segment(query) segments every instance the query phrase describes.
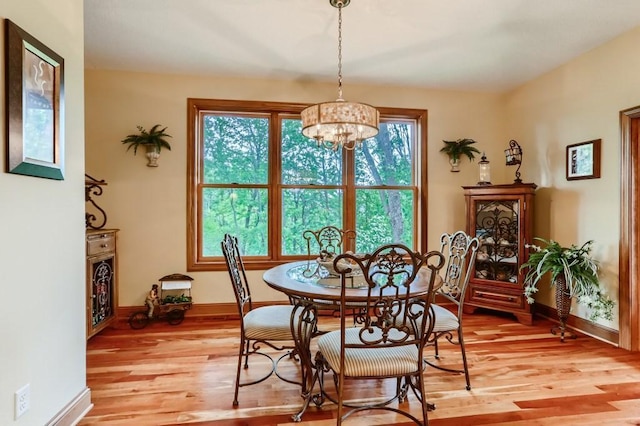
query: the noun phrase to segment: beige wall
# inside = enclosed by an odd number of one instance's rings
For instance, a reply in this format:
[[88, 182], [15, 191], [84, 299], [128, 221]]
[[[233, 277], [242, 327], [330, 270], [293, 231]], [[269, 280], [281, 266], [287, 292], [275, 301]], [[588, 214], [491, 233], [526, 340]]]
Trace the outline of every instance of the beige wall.
[[[464, 137], [475, 138], [492, 163], [492, 182], [511, 183], [515, 169], [504, 166], [503, 152], [510, 139], [516, 139], [524, 148], [523, 181], [538, 183], [535, 235], [555, 239], [566, 245], [592, 239], [596, 241], [595, 256], [602, 262], [604, 283], [608, 293], [617, 301], [618, 284], [619, 196], [619, 110], [640, 104], [640, 60], [633, 49], [640, 41], [640, 28], [629, 33], [505, 95], [430, 90], [410, 88], [346, 85], [346, 97], [379, 106], [421, 108], [429, 110], [428, 148], [429, 158], [429, 247], [435, 247], [440, 232], [464, 228], [464, 201], [459, 187], [477, 182], [477, 165], [464, 162], [460, 173], [450, 173], [446, 158], [438, 152], [443, 140]], [[311, 103], [335, 98], [335, 83], [313, 84], [294, 81], [254, 80], [86, 70], [86, 163], [88, 173], [109, 182], [103, 202], [109, 214], [108, 226], [122, 229], [120, 240], [120, 305], [127, 306], [140, 304], [150, 284], [166, 273], [185, 272], [186, 228], [185, 206], [186, 202], [186, 99], [190, 97], [305, 102]], [[146, 168], [144, 156], [133, 157], [119, 141], [137, 125], [150, 126], [157, 123], [166, 125], [173, 136], [173, 150], [162, 154], [159, 169]], [[567, 182], [564, 177], [565, 145], [599, 138], [603, 140], [602, 179]], [[229, 302], [233, 300], [226, 275], [222, 273], [192, 273], [196, 279], [193, 293], [196, 303]], [[261, 284], [261, 272], [250, 272], [257, 300], [272, 300], [282, 298]], [[544, 288], [539, 302], [553, 306], [551, 295]], [[600, 321], [603, 325], [618, 329], [617, 315], [612, 322]], [[587, 317], [582, 307], [575, 307], [573, 313]]]
[[[84, 127], [86, 102], [86, 172], [109, 182], [103, 197], [109, 216], [109, 226], [121, 228], [121, 305], [139, 305], [148, 286], [166, 273], [185, 270], [186, 97], [316, 102], [335, 98], [335, 84], [313, 85], [287, 81], [262, 81], [91, 71], [86, 73], [86, 101], [83, 96], [83, 1], [5, 0], [0, 5], [0, 17], [9, 18], [65, 58], [65, 181], [57, 181], [0, 173], [0, 267], [5, 304], [0, 312], [0, 424], [43, 425], [85, 388], [85, 312], [83, 198]], [[619, 110], [640, 104], [640, 58], [636, 55], [640, 29], [636, 30], [512, 92], [505, 100], [490, 94], [446, 92], [390, 87], [352, 86], [346, 81], [346, 98], [383, 106], [429, 109], [429, 217], [430, 247], [440, 232], [464, 227], [464, 204], [459, 186], [477, 182], [477, 165], [464, 163], [460, 174], [449, 173], [446, 158], [437, 152], [443, 139], [470, 137], [476, 139], [492, 161], [493, 183], [510, 183], [513, 171], [503, 166], [502, 151], [510, 137], [518, 140], [525, 150], [524, 180], [539, 183], [536, 234], [567, 243], [596, 239], [596, 256], [603, 261], [606, 286], [615, 298], [618, 285], [619, 189]], [[173, 137], [173, 151], [163, 153], [159, 169], [146, 168], [143, 156], [134, 157], [118, 142], [138, 124], [149, 126], [156, 123], [167, 125]], [[603, 140], [602, 179], [572, 182], [564, 181], [564, 148], [567, 144], [598, 138]], [[233, 300], [225, 273], [194, 273], [196, 303], [209, 303]], [[13, 392], [28, 382], [31, 386], [31, 409], [17, 421], [13, 421]], [[251, 274], [258, 299], [275, 299], [280, 296], [263, 288], [259, 271]], [[0, 102], [0, 117], [5, 117], [4, 102]], [[5, 119], [1, 119], [0, 134], [5, 134]], [[4, 32], [0, 32], [0, 46], [4, 46]], [[0, 163], [4, 164], [4, 150], [0, 150]], [[1, 64], [0, 80], [4, 81], [4, 68]]]
[[[128, 306], [141, 304], [150, 285], [163, 275], [174, 272], [186, 272], [186, 101], [187, 97], [273, 101], [314, 102], [335, 99], [336, 84], [303, 84], [295, 81], [251, 80], [86, 70], [86, 173], [109, 182], [101, 201], [108, 213], [108, 227], [121, 229], [119, 240], [120, 262], [120, 305]], [[461, 185], [475, 184], [478, 179], [477, 164], [464, 161], [460, 173], [450, 173], [446, 155], [438, 152], [444, 139], [473, 138], [496, 164], [494, 170], [495, 183], [507, 183], [502, 152], [508, 141], [504, 139], [503, 102], [500, 96], [492, 94], [434, 91], [395, 87], [355, 86], [346, 83], [345, 97], [379, 106], [428, 109], [429, 201], [429, 225], [430, 247], [436, 247], [440, 233], [465, 228], [464, 200]], [[172, 136], [172, 151], [162, 151], [159, 168], [147, 168], [145, 155], [133, 156], [120, 141], [124, 136], [135, 131], [138, 124], [147, 127], [161, 123]], [[233, 302], [233, 297], [227, 272], [191, 273], [195, 280], [192, 293], [196, 303]], [[284, 297], [263, 285], [260, 271], [251, 271], [252, 291], [256, 300], [276, 300]]]
[[[536, 235], [556, 240], [563, 245], [580, 244], [592, 238], [596, 242], [594, 256], [602, 262], [602, 279], [609, 295], [617, 301], [618, 295], [618, 248], [620, 232], [620, 134], [619, 111], [640, 105], [640, 58], [637, 53], [640, 42], [640, 27], [608, 43], [517, 89], [506, 98], [507, 121], [510, 135], [521, 141], [525, 152], [524, 170], [540, 185], [537, 197], [536, 222]], [[565, 153], [567, 145], [595, 139], [602, 139], [601, 178], [568, 182], [565, 178]], [[551, 292], [544, 286], [539, 299], [550, 306], [554, 306]], [[604, 325], [619, 329], [617, 316], [612, 323], [601, 321]], [[584, 309], [574, 305], [573, 313], [585, 317]]]
[[[0, 17], [9, 19], [52, 49], [65, 59], [65, 104], [66, 112], [64, 132], [66, 169], [64, 181], [58, 181], [4, 173], [5, 150], [0, 148], [0, 163], [3, 169], [0, 173], [0, 285], [3, 303], [0, 314], [0, 425], [43, 425], [85, 389], [86, 380], [84, 222], [84, 99], [83, 0], [3, 0], [0, 4]], [[14, 392], [28, 382], [31, 390], [31, 409], [14, 423]], [[4, 144], [6, 126], [4, 96], [0, 104], [0, 133]], [[0, 61], [0, 81], [4, 82], [4, 61]], [[0, 31], [0, 46], [4, 46], [4, 31]]]

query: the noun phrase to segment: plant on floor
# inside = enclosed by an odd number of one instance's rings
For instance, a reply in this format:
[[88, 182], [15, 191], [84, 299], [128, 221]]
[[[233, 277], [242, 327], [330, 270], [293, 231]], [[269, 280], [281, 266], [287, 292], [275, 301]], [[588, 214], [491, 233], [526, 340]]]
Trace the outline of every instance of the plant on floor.
[[563, 247], [556, 241], [539, 238], [533, 238], [544, 243], [544, 248], [531, 244], [524, 246], [532, 249], [528, 260], [522, 265], [521, 269], [529, 268], [524, 279], [525, 285], [524, 293], [529, 304], [534, 303], [533, 296], [538, 290], [537, 286], [540, 279], [549, 272], [552, 286], [557, 286], [563, 278], [566, 283], [566, 290], [570, 298], [576, 297], [578, 303], [590, 309], [590, 320], [601, 318], [612, 320], [614, 303], [604, 292], [598, 278], [599, 263], [591, 257], [591, 252], [594, 241], [590, 240], [579, 246], [574, 244], [569, 247]]
[[459, 163], [462, 156], [467, 156], [470, 162], [475, 159], [475, 153], [480, 154], [480, 151], [475, 147], [471, 145], [476, 143], [476, 141], [472, 139], [465, 138], [452, 141], [443, 140], [445, 146], [440, 149], [440, 151], [448, 155], [450, 163], [452, 167], [451, 171], [457, 172]]

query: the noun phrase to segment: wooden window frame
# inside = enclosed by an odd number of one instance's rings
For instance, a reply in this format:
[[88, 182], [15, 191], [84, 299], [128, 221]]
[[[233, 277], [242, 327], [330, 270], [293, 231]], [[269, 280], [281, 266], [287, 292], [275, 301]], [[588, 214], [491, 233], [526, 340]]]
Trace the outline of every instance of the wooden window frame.
[[[200, 178], [203, 166], [203, 159], [200, 152], [200, 117], [203, 112], [255, 113], [270, 114], [272, 122], [278, 124], [269, 128], [270, 141], [280, 141], [280, 119], [298, 116], [309, 104], [293, 103], [188, 98], [187, 109], [187, 271], [213, 271], [227, 269], [223, 257], [203, 257], [202, 252], [200, 226], [202, 219], [201, 201], [199, 196]], [[416, 249], [423, 251], [427, 250], [427, 201], [428, 197], [427, 184], [427, 111], [419, 109], [389, 108], [379, 108], [382, 120], [414, 120], [416, 124], [416, 153], [414, 185], [400, 189], [414, 188], [414, 241]], [[281, 202], [281, 191], [283, 186], [280, 182], [281, 167], [280, 158], [280, 143], [272, 143], [269, 150], [269, 175], [268, 179], [269, 203], [269, 211], [277, 211], [269, 217], [269, 256], [244, 256], [245, 268], [251, 270], [263, 270], [305, 256], [284, 256], [280, 255], [281, 227], [281, 208], [276, 208]], [[344, 220], [343, 226], [347, 229], [355, 229], [355, 211], [349, 215], [347, 206], [355, 203], [355, 189], [393, 189], [397, 187], [363, 187], [354, 185], [354, 163], [352, 151], [345, 151], [343, 156]]]

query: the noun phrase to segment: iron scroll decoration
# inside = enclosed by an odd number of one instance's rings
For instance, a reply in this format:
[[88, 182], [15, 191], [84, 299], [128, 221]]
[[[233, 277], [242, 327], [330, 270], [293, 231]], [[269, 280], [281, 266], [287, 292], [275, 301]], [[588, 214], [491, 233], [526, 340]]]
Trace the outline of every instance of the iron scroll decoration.
[[98, 263], [95, 267], [92, 280], [93, 289], [92, 304], [92, 326], [96, 326], [107, 318], [112, 315], [113, 262], [113, 258], [109, 258]]
[[[486, 269], [477, 267], [475, 272], [477, 277], [514, 283], [517, 281], [517, 270], [512, 269], [514, 264], [507, 259], [518, 258], [518, 241], [519, 213], [513, 202], [508, 200], [480, 202], [477, 212], [477, 235], [490, 236], [493, 241], [485, 246], [488, 250], [487, 257], [479, 260], [478, 264], [486, 265]], [[487, 237], [484, 242], [489, 242]]]
[[107, 185], [107, 183], [103, 180], [98, 180], [85, 173], [85, 201], [91, 204], [98, 212], [98, 216], [88, 211], [85, 214], [85, 224], [86, 228], [95, 229], [101, 229], [106, 225], [107, 219], [107, 214], [94, 200], [92, 196], [101, 196], [103, 192], [102, 186]]

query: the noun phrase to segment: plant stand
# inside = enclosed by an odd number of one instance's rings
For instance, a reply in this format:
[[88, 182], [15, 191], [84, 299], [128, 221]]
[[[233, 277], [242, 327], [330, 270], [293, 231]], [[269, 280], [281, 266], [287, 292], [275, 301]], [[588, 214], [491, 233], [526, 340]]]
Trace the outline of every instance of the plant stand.
[[578, 338], [576, 334], [566, 328], [566, 321], [569, 315], [572, 301], [569, 290], [567, 287], [566, 278], [564, 274], [559, 274], [554, 281], [555, 289], [556, 307], [559, 321], [559, 325], [551, 328], [551, 333], [555, 335], [559, 333], [561, 338], [561, 342], [565, 343], [565, 333], [567, 333], [569, 338], [573, 339]]

